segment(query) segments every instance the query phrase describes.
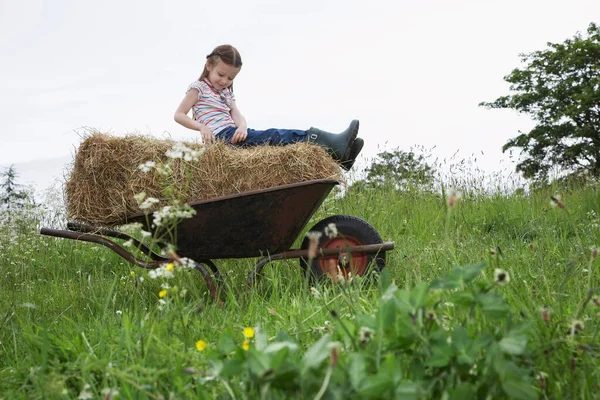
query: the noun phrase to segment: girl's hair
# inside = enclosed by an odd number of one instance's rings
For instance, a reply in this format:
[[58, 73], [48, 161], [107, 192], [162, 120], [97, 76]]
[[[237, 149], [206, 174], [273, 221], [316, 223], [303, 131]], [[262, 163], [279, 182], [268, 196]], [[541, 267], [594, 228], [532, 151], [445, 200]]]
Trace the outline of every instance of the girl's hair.
[[[236, 48], [230, 45], [220, 45], [215, 48], [210, 54], [206, 56], [207, 61], [206, 64], [216, 65], [220, 59], [222, 61], [226, 64], [237, 68], [241, 68], [242, 64], [242, 60], [240, 54]], [[202, 73], [198, 80], [200, 81], [209, 76], [209, 72], [206, 65], [205, 65]], [[233, 90], [233, 85], [229, 87]]]

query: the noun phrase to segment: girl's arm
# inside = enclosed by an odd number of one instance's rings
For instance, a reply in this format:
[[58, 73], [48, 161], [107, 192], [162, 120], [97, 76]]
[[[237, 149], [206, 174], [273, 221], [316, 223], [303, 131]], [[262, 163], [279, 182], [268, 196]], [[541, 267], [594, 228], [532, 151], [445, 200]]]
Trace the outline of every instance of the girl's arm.
[[236, 131], [232, 137], [231, 142], [234, 143], [241, 142], [245, 140], [247, 136], [247, 122], [245, 118], [241, 113], [234, 101], [232, 101], [230, 105], [231, 108], [230, 113], [233, 120], [237, 128]]
[[198, 101], [198, 92], [195, 90], [190, 90], [186, 95], [175, 112], [174, 119], [176, 122], [189, 129], [200, 131], [204, 143], [210, 143], [214, 140], [214, 136], [211, 130], [205, 125], [189, 117], [188, 114], [193, 105]]

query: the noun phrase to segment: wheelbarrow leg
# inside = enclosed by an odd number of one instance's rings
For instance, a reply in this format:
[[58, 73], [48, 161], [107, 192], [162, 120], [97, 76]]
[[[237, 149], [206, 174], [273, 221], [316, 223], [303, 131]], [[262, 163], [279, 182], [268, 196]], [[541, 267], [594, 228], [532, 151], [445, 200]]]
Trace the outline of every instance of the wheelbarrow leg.
[[209, 272], [205, 267], [203, 263], [195, 263], [194, 268], [199, 271], [202, 275], [204, 279], [211, 296], [213, 300], [217, 301], [221, 306], [223, 303], [219, 297], [219, 293]]
[[[253, 269], [249, 272], [248, 277], [248, 291], [250, 291], [254, 284], [256, 276], [260, 276], [262, 270], [267, 263], [273, 260], [272, 256], [268, 256], [263, 258], [253, 267]], [[276, 256], [278, 255], [273, 255]]]

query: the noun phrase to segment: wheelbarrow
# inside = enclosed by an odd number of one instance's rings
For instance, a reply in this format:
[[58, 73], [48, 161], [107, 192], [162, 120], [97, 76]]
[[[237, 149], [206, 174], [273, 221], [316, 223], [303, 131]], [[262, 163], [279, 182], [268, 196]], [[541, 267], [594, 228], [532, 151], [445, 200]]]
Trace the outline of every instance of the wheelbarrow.
[[[350, 215], [334, 215], [317, 222], [309, 231], [321, 232], [315, 257], [309, 257], [310, 238], [306, 237], [298, 250], [291, 247], [317, 209], [338, 182], [331, 179], [319, 179], [230, 195], [188, 204], [197, 212], [192, 218], [182, 220], [175, 228], [176, 247], [177, 255], [194, 260], [194, 268], [201, 272], [212, 298], [218, 299], [218, 291], [214, 281], [222, 282], [222, 276], [213, 259], [261, 257], [248, 274], [248, 288], [252, 288], [256, 278], [270, 261], [289, 259], [299, 259], [301, 268], [315, 279], [326, 277], [332, 267], [346, 278], [351, 273], [355, 276], [365, 275], [371, 271], [381, 271], [385, 266], [386, 252], [394, 248], [393, 242], [383, 242], [376, 230], [364, 220]], [[174, 260], [152, 251], [148, 245], [124, 232], [73, 222], [69, 222], [66, 231], [42, 227], [40, 233], [44, 235], [96, 243], [107, 247], [129, 262], [143, 268], [155, 269]], [[157, 228], [152, 226], [153, 214], [136, 213], [124, 219], [121, 224], [141, 223], [145, 230], [157, 234]], [[138, 258], [110, 238], [129, 241], [144, 254], [143, 258]], [[337, 230], [337, 235], [332, 235], [331, 230]]]

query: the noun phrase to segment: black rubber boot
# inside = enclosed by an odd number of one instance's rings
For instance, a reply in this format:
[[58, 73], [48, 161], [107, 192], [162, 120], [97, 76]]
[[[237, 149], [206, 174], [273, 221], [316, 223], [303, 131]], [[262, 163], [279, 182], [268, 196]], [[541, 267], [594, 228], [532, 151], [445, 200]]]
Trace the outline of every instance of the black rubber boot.
[[338, 134], [329, 133], [316, 128], [310, 128], [307, 132], [307, 141], [314, 143], [326, 148], [335, 160], [341, 162], [348, 159], [350, 155], [350, 146], [354, 141], [358, 133], [359, 124], [359, 120], [353, 120], [345, 131]]
[[348, 158], [341, 162], [341, 166], [347, 171], [351, 169], [355, 162], [358, 155], [362, 149], [365, 141], [361, 138], [356, 138], [352, 144], [350, 148], [350, 152]]

